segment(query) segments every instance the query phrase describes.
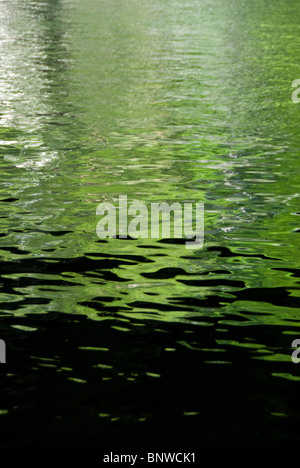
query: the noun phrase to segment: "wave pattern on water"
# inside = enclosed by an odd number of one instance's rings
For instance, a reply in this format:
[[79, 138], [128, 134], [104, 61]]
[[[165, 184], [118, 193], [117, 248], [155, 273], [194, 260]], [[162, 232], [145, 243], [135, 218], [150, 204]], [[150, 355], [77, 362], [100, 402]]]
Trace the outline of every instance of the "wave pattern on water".
[[[291, 102], [291, 82], [298, 77], [299, 8], [286, 0], [274, 2], [205, 1], [161, 0], [141, 1], [45, 0], [0, 2], [0, 104], [0, 336], [7, 344], [7, 364], [0, 366], [2, 445], [6, 447], [133, 447], [292, 446], [299, 441], [299, 367], [291, 361], [291, 342], [300, 336], [299, 269], [299, 154], [298, 107]], [[96, 233], [96, 206], [104, 201], [116, 204], [119, 194], [126, 194], [129, 202], [200, 202], [205, 204], [205, 243], [203, 249], [188, 251], [184, 239], [98, 239]]]

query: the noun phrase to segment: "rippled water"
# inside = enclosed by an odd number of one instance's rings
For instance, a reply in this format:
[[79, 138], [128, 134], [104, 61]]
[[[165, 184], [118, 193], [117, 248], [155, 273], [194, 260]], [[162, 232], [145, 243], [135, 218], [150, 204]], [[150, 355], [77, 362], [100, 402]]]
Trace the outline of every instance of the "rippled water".
[[[7, 343], [7, 364], [0, 366], [0, 421], [3, 429], [2, 446], [82, 447], [213, 446], [290, 446], [299, 440], [299, 367], [291, 361], [291, 342], [300, 337], [299, 264], [299, 106], [291, 101], [293, 79], [300, 78], [299, 56], [300, 36], [300, 15], [297, 3], [289, 1], [127, 0], [0, 0], [0, 250], [1, 254], [0, 337]], [[115, 204], [120, 193], [144, 202], [205, 202], [205, 246], [199, 250], [189, 250], [177, 239], [98, 239], [96, 232], [96, 206], [105, 200]]]

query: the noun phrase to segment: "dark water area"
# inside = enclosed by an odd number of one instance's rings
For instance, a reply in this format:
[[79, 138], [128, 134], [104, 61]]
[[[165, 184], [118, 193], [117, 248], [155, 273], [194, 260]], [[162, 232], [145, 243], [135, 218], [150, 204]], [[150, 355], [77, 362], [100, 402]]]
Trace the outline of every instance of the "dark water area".
[[[297, 3], [289, 1], [127, 0], [0, 0], [0, 338], [7, 343], [7, 363], [0, 363], [0, 447], [178, 448], [227, 447], [293, 447], [300, 441], [300, 365], [292, 362], [292, 342], [300, 337], [299, 246], [299, 116], [300, 104], [292, 103], [292, 81], [299, 79], [300, 13]], [[180, 203], [187, 201], [205, 203], [205, 241], [202, 249], [187, 250], [183, 239], [98, 239], [96, 208], [102, 202], [116, 203], [120, 193], [130, 201]]]

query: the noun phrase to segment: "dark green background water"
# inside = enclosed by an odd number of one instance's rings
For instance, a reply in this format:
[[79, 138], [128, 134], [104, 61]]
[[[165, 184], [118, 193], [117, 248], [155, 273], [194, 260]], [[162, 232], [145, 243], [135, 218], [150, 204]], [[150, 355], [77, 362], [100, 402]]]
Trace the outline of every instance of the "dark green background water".
[[[0, 0], [0, 251], [1, 255], [0, 336], [7, 344], [7, 364], [0, 367], [0, 417], [2, 446], [160, 447], [211, 446], [290, 446], [299, 441], [299, 416], [300, 366], [291, 362], [291, 342], [300, 337], [299, 264], [299, 105], [292, 104], [292, 81], [300, 77], [300, 17], [298, 1], [182, 0]], [[119, 194], [146, 202], [205, 202], [205, 247], [192, 252], [177, 240], [98, 239], [96, 232], [96, 206], [105, 200], [115, 204]]]

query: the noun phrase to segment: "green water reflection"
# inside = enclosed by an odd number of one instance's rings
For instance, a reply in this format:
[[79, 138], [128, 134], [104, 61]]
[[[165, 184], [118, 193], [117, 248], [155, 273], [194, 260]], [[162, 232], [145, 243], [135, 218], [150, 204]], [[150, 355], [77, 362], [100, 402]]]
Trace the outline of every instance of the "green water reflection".
[[[84, 314], [97, 321], [115, 316], [123, 327], [136, 319], [153, 318], [161, 321], [194, 323], [196, 316], [199, 326], [211, 326], [207, 318], [215, 317], [226, 335], [226, 327], [266, 325], [299, 326], [299, 290], [295, 272], [299, 267], [299, 106], [292, 103], [292, 81], [300, 76], [299, 56], [300, 34], [299, 10], [297, 3], [284, 0], [264, 1], [130, 0], [97, 0], [2, 1], [0, 28], [1, 87], [0, 148], [1, 250], [4, 280], [13, 282], [13, 290], [5, 289], [1, 297], [2, 314], [13, 314], [17, 317], [54, 311]], [[196, 201], [205, 203], [205, 248], [195, 252], [186, 250], [184, 244], [165, 243], [153, 240], [130, 240], [112, 239], [99, 243], [96, 233], [96, 206], [103, 201], [115, 202], [120, 194], [149, 203], [155, 201]], [[289, 358], [289, 350], [267, 349], [263, 343], [231, 342], [225, 339], [216, 341], [216, 349], [225, 345], [246, 346], [255, 358], [280, 361]], [[91, 262], [82, 271], [74, 261], [79, 257]], [[35, 271], [35, 262], [42, 259], [45, 271]], [[26, 301], [33, 298], [45, 299], [45, 304]], [[57, 259], [66, 260], [55, 270]], [[108, 259], [121, 260], [113, 264]]]

